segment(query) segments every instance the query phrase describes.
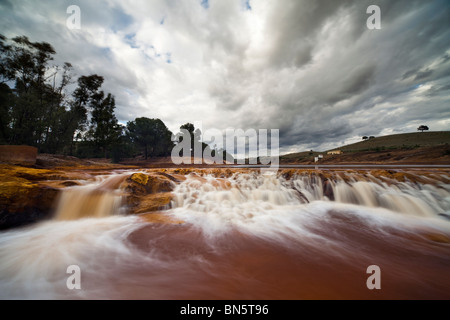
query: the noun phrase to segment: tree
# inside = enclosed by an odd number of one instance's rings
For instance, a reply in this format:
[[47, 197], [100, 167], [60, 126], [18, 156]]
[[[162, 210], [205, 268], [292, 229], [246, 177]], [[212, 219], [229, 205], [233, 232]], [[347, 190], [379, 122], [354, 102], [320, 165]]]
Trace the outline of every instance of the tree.
[[[121, 153], [117, 151], [118, 145], [121, 145], [121, 141], [124, 131], [124, 127], [119, 124], [114, 112], [115, 110], [115, 97], [110, 93], [106, 94], [101, 89], [104, 79], [103, 77], [96, 74], [86, 76], [82, 76], [78, 78], [78, 86], [73, 92], [68, 115], [65, 120], [67, 125], [67, 137], [70, 137], [70, 153], [72, 153], [72, 146], [77, 139], [81, 138], [81, 142], [76, 142], [77, 148], [77, 155], [83, 157], [95, 157], [102, 156], [106, 158], [113, 151], [115, 157]], [[90, 119], [87, 118], [90, 112]]]
[[155, 119], [155, 126], [154, 130], [157, 140], [153, 147], [152, 156], [166, 156], [170, 155], [174, 145], [172, 141], [172, 133], [165, 125], [160, 119]]
[[11, 132], [9, 125], [11, 121], [11, 107], [10, 109], [12, 99], [14, 98], [12, 90], [4, 83], [0, 83], [0, 144], [7, 143], [9, 139]]
[[[225, 160], [229, 159], [233, 159], [233, 156], [224, 149], [223, 148], [217, 149], [217, 144], [212, 147], [208, 144], [202, 141], [202, 131], [198, 128], [196, 129], [192, 123], [186, 123], [179, 128], [183, 130], [187, 130], [190, 136], [191, 148], [191, 155], [189, 156], [196, 157], [195, 152], [201, 150], [201, 155], [204, 156], [205, 153], [210, 156], [215, 157]], [[183, 133], [180, 132], [176, 135], [175, 140], [177, 143], [181, 143], [180, 138], [184, 139]], [[180, 156], [187, 156], [189, 155], [180, 154]], [[197, 156], [200, 155], [198, 152]]]
[[70, 134], [70, 130], [73, 122], [77, 121], [78, 118], [71, 112], [69, 96], [66, 95], [65, 90], [68, 85], [73, 83], [72, 78], [72, 73], [73, 68], [70, 63], [66, 62], [63, 67], [60, 81], [57, 85], [56, 78], [60, 72], [59, 66], [55, 66], [55, 70], [52, 76], [52, 85], [48, 101], [48, 112], [44, 119], [46, 125], [44, 135], [45, 138], [42, 144], [42, 150], [51, 153], [56, 153], [64, 150], [66, 145], [72, 145], [72, 140], [73, 134]]
[[369, 137], [367, 136], [363, 136], [362, 139], [363, 140], [365, 141], [369, 139]]
[[195, 130], [195, 129], [194, 125], [190, 123], [187, 123], [185, 124], [181, 126], [180, 125], [180, 129], [184, 129], [188, 131], [191, 134], [192, 138]]
[[428, 131], [429, 129], [429, 127], [425, 125], [422, 125], [418, 127], [417, 130], [422, 132], [424, 131]]
[[104, 94], [102, 90], [94, 96], [92, 106], [92, 115], [90, 127], [88, 134], [88, 138], [92, 139], [95, 148], [99, 151], [103, 153], [105, 158], [107, 157], [107, 153], [111, 146], [119, 140], [122, 130], [114, 113], [115, 107], [115, 99], [110, 93], [103, 99]]
[[89, 110], [93, 110], [95, 105], [100, 103], [101, 97], [102, 99], [105, 94], [99, 90], [104, 80], [103, 77], [96, 74], [87, 76], [80, 76], [77, 81], [78, 87], [72, 92], [72, 100], [70, 103], [70, 108], [67, 116], [64, 122], [65, 122], [67, 130], [66, 135], [70, 145], [69, 154], [72, 155], [73, 151], [74, 139], [76, 142], [77, 137], [81, 137], [83, 132], [85, 132], [88, 124], [88, 116]]
[[112, 94], [106, 94], [100, 89], [104, 81], [103, 77], [95, 74], [78, 78], [78, 85], [72, 93], [68, 93], [67, 89], [72, 82], [72, 65], [66, 61], [62, 67], [55, 65], [50, 65], [56, 50], [47, 42], [32, 42], [25, 35], [9, 39], [0, 34], [0, 143], [32, 145], [38, 147], [39, 152], [60, 153], [72, 153], [74, 145], [85, 148], [79, 153], [88, 156], [98, 156], [101, 151], [105, 157], [110, 151], [124, 144], [124, 126], [119, 124], [114, 114], [115, 106], [115, 100]]
[[41, 142], [45, 139], [45, 129], [48, 124], [48, 118], [52, 115], [48, 102], [53, 93], [47, 80], [48, 64], [53, 58], [55, 52], [52, 46], [45, 42], [32, 42], [25, 36], [13, 38], [10, 45], [5, 45], [6, 37], [1, 37], [3, 43], [1, 51], [2, 56], [1, 61], [2, 65], [0, 69], [2, 74], [2, 78], [10, 82], [14, 82], [14, 98], [11, 104], [11, 133], [10, 142], [18, 144], [27, 144], [39, 146]]
[[18, 144], [27, 144], [36, 146], [43, 152], [58, 152], [62, 142], [61, 129], [62, 124], [60, 120], [65, 117], [66, 109], [66, 104], [64, 91], [66, 86], [70, 83], [70, 71], [72, 66], [65, 62], [61, 76], [61, 69], [57, 66], [50, 66], [55, 51], [49, 43], [43, 42], [31, 42], [26, 36], [16, 37], [9, 40], [0, 34], [0, 65], [1, 101], [0, 105], [1, 119], [0, 139], [7, 143]]
[[[190, 135], [191, 149], [191, 156], [195, 156], [195, 150], [199, 150], [201, 149], [202, 153], [203, 155], [203, 151], [207, 148], [210, 148], [208, 144], [201, 142], [202, 134], [201, 130], [198, 128], [196, 129], [194, 125], [190, 123], [187, 123], [179, 127], [183, 130], [183, 129], [188, 131]], [[179, 134], [179, 136], [183, 137], [183, 134]], [[196, 146], [197, 144], [198, 146], [197, 148], [201, 148], [199, 149], [196, 149]]]
[[[195, 126], [191, 123], [187, 123], [181, 126], [180, 125], [180, 130], [185, 130], [189, 133], [190, 145], [191, 156], [195, 155], [194, 154], [195, 146], [195, 142], [198, 137], [199, 139], [198, 130], [197, 132], [197, 136], [195, 133]], [[177, 134], [177, 141], [179, 141], [180, 136], [183, 140], [184, 138], [184, 134], [185, 133], [181, 132]], [[184, 155], [184, 154], [181, 156], [190, 156], [188, 155]]]
[[153, 128], [153, 120], [145, 117], [140, 117], [142, 118], [137, 118], [133, 121], [128, 122], [127, 125], [128, 134], [131, 140], [136, 144], [144, 149], [143, 154], [144, 152], [145, 159], [148, 159], [148, 152], [151, 145], [155, 142], [155, 138]]
[[149, 155], [154, 156], [165, 156], [169, 155], [173, 147], [173, 144], [171, 140], [172, 133], [160, 119], [152, 119], [144, 117], [141, 117], [127, 123], [127, 127], [128, 135], [133, 143], [142, 148], [146, 160]]

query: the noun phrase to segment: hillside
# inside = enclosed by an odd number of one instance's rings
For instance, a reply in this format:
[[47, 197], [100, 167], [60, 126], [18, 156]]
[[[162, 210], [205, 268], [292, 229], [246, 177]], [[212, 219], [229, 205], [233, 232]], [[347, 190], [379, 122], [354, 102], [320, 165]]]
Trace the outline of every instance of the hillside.
[[426, 147], [450, 144], [450, 131], [444, 131], [442, 132], [423, 132], [399, 134], [378, 137], [364, 141], [344, 146], [339, 149], [345, 152], [376, 151], [381, 148], [394, 150], [395, 149], [412, 149], [420, 147]]
[[322, 152], [302, 152], [284, 155], [280, 157], [280, 163], [314, 163], [314, 158], [321, 154], [325, 157], [320, 162], [322, 163], [431, 163], [450, 164], [450, 130], [443, 132], [423, 132], [400, 134], [378, 137], [368, 140], [340, 147], [332, 150], [340, 150], [344, 153], [340, 155], [326, 155], [329, 150]]

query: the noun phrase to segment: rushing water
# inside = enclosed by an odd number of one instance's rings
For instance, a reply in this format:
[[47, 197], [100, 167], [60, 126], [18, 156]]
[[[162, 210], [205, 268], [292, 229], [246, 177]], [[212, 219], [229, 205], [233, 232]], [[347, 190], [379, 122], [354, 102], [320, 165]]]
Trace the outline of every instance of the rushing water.
[[96, 176], [94, 182], [89, 183], [81, 187], [77, 187], [67, 188], [62, 194], [59, 200], [55, 215], [55, 220], [75, 220], [86, 217], [95, 217], [100, 218], [125, 213], [120, 187], [125, 177], [129, 176], [129, 173], [120, 173], [122, 174], [104, 175]]
[[[120, 186], [128, 173], [105, 176], [83, 186], [68, 188], [63, 194], [54, 220], [0, 233], [0, 298], [51, 299], [284, 299], [450, 299], [450, 219], [450, 185], [438, 181], [448, 181], [448, 177], [429, 178], [425, 183], [400, 182], [374, 176], [349, 173], [325, 181], [316, 175], [297, 175], [288, 179], [281, 176], [251, 172], [236, 174], [228, 178], [192, 175], [175, 186], [172, 207], [162, 213], [185, 223], [179, 224], [146, 222], [137, 216], [125, 216]], [[370, 275], [366, 271], [369, 265], [378, 265], [381, 271], [381, 290], [369, 290], [365, 282]], [[75, 264], [81, 269], [81, 289], [68, 290], [66, 283], [69, 275], [66, 268]]]

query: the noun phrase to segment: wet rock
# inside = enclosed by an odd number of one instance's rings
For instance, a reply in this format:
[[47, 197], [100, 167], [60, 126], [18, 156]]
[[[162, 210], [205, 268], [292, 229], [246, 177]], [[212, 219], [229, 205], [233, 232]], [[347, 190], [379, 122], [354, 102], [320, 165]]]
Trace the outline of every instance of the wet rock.
[[92, 176], [80, 172], [67, 172], [56, 170], [39, 169], [12, 165], [0, 165], [0, 229], [6, 229], [20, 226], [35, 222], [52, 217], [55, 208], [56, 200], [62, 188], [79, 184], [76, 179], [82, 180]]
[[59, 193], [58, 189], [43, 186], [37, 183], [34, 183], [22, 178], [14, 177], [7, 179], [4, 176], [0, 184], [0, 229], [6, 229], [21, 226], [38, 221], [43, 219], [50, 218], [53, 212], [55, 201]]
[[167, 174], [151, 173], [150, 174], [144, 173], [135, 173], [126, 179], [122, 187], [125, 193], [128, 207], [131, 214], [136, 214], [163, 210], [169, 208], [173, 196], [171, 192], [175, 186], [174, 179], [171, 179]]
[[12, 177], [19, 178], [30, 181], [36, 181], [45, 179], [44, 175], [51, 173], [47, 170], [37, 169], [32, 168], [13, 165], [0, 165], [0, 181], [4, 182], [4, 178]]
[[427, 233], [429, 234], [425, 234], [425, 237], [430, 240], [434, 242], [449, 244], [450, 244], [450, 237], [446, 235], [439, 233]]
[[158, 175], [161, 175], [167, 178], [173, 182], [178, 183], [179, 183], [185, 180], [186, 178], [184, 176], [176, 175], [171, 175], [164, 172], [157, 172]]
[[135, 173], [125, 180], [124, 190], [128, 193], [135, 196], [151, 194], [162, 192], [169, 192], [173, 190], [175, 183], [168, 178], [162, 175], [155, 174]]
[[130, 209], [131, 213], [136, 214], [145, 213], [169, 209], [173, 196], [169, 191], [164, 193], [151, 194], [139, 197], [131, 196], [128, 197], [128, 202], [131, 207]]
[[2, 177], [16, 177], [24, 179], [33, 182], [51, 180], [86, 180], [93, 177], [92, 175], [86, 172], [80, 171], [75, 171], [55, 169], [42, 169], [34, 168], [12, 165], [0, 165], [0, 181], [2, 181]]
[[225, 178], [229, 178], [237, 171], [235, 171], [228, 169], [212, 169], [208, 171], [205, 173], [212, 175], [216, 177]]
[[79, 186], [80, 184], [80, 183], [76, 181], [69, 180], [67, 181], [60, 182], [60, 184], [62, 187], [66, 187]]
[[444, 213], [439, 213], [438, 215], [443, 217], [449, 220], [450, 220], [450, 214]]
[[333, 187], [330, 181], [328, 179], [323, 182], [323, 192], [324, 196], [325, 196], [332, 201], [334, 201], [335, 198], [334, 197]]
[[184, 222], [185, 221], [175, 219], [165, 214], [157, 213], [152, 213], [148, 214], [143, 214], [139, 215], [140, 218], [146, 222], [160, 224], [183, 224]]
[[281, 171], [281, 175], [284, 179], [289, 180], [294, 177], [296, 176], [297, 172], [296, 170], [292, 169], [285, 169]]
[[147, 175], [143, 173], [136, 173], [131, 175], [130, 180], [144, 186], [148, 183], [148, 179], [149, 179], [148, 175]]

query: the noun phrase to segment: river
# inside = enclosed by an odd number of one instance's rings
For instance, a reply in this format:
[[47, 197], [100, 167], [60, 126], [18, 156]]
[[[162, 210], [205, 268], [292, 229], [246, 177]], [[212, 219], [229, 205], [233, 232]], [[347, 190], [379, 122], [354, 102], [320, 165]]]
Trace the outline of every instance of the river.
[[[171, 208], [158, 213], [170, 218], [173, 223], [150, 222], [135, 215], [127, 215], [120, 190], [121, 181], [131, 172], [110, 173], [80, 186], [66, 188], [59, 200], [58, 209], [53, 219], [26, 227], [0, 232], [0, 299], [450, 299], [450, 187], [448, 174], [431, 175], [416, 182], [394, 180], [365, 173], [348, 172], [327, 181], [309, 173], [286, 177], [271, 173], [239, 172], [228, 177], [191, 174], [174, 186]], [[368, 289], [368, 266], [379, 266], [379, 289]], [[68, 288], [69, 266], [79, 267], [80, 289]]]

